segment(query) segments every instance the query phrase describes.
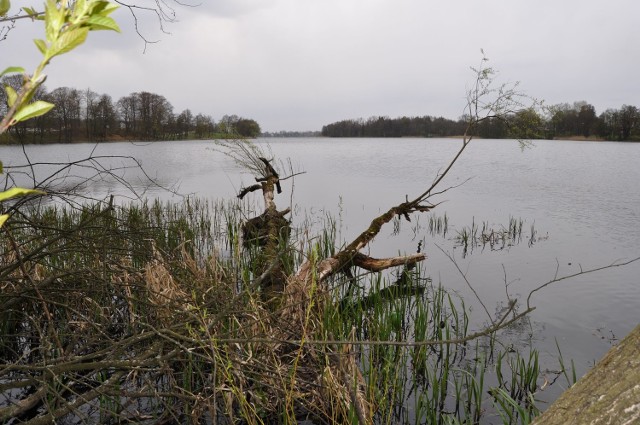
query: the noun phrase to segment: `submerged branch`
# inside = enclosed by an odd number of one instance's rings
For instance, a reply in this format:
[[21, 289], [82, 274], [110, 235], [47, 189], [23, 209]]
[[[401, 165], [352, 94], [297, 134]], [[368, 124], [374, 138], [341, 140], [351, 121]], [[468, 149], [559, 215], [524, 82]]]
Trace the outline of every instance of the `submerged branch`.
[[354, 265], [369, 271], [378, 272], [389, 268], [403, 265], [407, 266], [415, 264], [426, 259], [428, 257], [424, 254], [415, 254], [407, 256], [403, 256], [390, 258], [378, 259], [367, 256], [361, 253], [356, 253], [352, 260]]

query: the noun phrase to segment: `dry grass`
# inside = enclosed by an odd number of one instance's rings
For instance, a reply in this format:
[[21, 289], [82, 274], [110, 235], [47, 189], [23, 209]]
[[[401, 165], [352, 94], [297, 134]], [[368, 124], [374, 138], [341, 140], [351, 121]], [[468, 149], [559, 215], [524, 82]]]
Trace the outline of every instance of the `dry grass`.
[[[316, 423], [395, 422], [393, 412], [404, 409], [405, 397], [397, 382], [419, 381], [415, 374], [428, 368], [430, 359], [441, 359], [443, 351], [420, 346], [421, 356], [412, 356], [415, 348], [376, 344], [377, 340], [409, 341], [417, 337], [411, 327], [397, 327], [397, 317], [432, 314], [412, 321], [426, 324], [423, 338], [457, 336], [464, 327], [443, 306], [416, 313], [400, 292], [387, 300], [375, 296], [365, 305], [355, 298], [348, 304], [352, 310], [343, 311], [335, 299], [351, 281], [341, 276], [320, 282], [312, 272], [290, 276], [284, 291], [274, 300], [265, 300], [253, 274], [250, 260], [236, 236], [237, 223], [215, 223], [216, 232], [199, 225], [184, 228], [194, 211], [182, 216], [174, 209], [135, 208], [121, 211], [94, 211], [92, 215], [57, 212], [59, 223], [44, 214], [31, 218], [32, 227], [14, 221], [10, 228], [21, 255], [6, 244], [0, 254], [0, 325], [0, 353], [4, 361], [0, 366], [0, 423], [14, 417], [27, 424], [70, 420], [86, 423], [117, 422], [165, 423], [294, 423], [308, 417]], [[330, 242], [320, 238], [306, 244], [295, 265], [310, 258], [311, 270], [321, 246], [331, 251]], [[406, 292], [423, 294], [422, 303], [435, 304], [435, 295], [425, 290]], [[446, 415], [446, 404], [433, 406], [442, 415]], [[218, 212], [216, 216], [232, 220], [237, 216]], [[163, 224], [155, 218], [170, 216], [172, 221]], [[194, 241], [209, 249], [206, 253], [196, 247]]]

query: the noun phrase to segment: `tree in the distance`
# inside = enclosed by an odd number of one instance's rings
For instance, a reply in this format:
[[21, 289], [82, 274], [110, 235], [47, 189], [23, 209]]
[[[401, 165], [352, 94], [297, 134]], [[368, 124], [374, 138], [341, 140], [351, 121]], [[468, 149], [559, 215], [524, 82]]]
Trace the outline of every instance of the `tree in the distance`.
[[261, 131], [259, 124], [253, 119], [240, 118], [235, 125], [235, 129], [238, 135], [245, 137], [254, 138], [260, 135]]
[[581, 105], [577, 116], [578, 120], [579, 131], [583, 137], [587, 138], [591, 136], [595, 131], [597, 124], [597, 117], [596, 112], [594, 106], [585, 102], [585, 103]]
[[629, 140], [630, 137], [633, 131], [637, 129], [640, 122], [640, 112], [637, 107], [629, 105], [623, 105], [619, 111], [620, 121], [620, 130], [621, 140]]
[[194, 133], [196, 138], [203, 139], [211, 136], [215, 129], [215, 125], [214, 121], [210, 116], [200, 113], [195, 116], [194, 121]]
[[78, 130], [80, 129], [81, 109], [81, 102], [82, 96], [78, 89], [67, 87], [59, 87], [51, 92], [49, 97], [55, 106], [52, 110], [51, 115], [54, 121], [58, 142], [72, 142], [78, 135]]
[[194, 125], [194, 120], [193, 115], [190, 109], [186, 109], [180, 113], [176, 118], [176, 123], [177, 137], [185, 139], [189, 138], [189, 134], [192, 129]]

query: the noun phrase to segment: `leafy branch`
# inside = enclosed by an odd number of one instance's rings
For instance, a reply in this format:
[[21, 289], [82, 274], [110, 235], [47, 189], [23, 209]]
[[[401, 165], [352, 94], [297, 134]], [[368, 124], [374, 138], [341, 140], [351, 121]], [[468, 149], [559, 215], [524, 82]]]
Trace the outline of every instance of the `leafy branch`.
[[[47, 0], [44, 13], [40, 13], [31, 8], [25, 7], [21, 9], [32, 19], [44, 21], [46, 39], [35, 39], [34, 43], [42, 55], [42, 59], [32, 74], [28, 75], [23, 67], [9, 66], [0, 73], [0, 78], [8, 74], [22, 74], [22, 85], [17, 91], [9, 85], [4, 86], [7, 97], [8, 111], [0, 122], [0, 135], [17, 123], [46, 114], [55, 106], [51, 103], [43, 101], [32, 102], [33, 96], [46, 79], [45, 70], [53, 58], [69, 52], [84, 43], [90, 31], [107, 30], [120, 31], [118, 25], [109, 15], [117, 9], [117, 5], [105, 0], [77, 0], [70, 6], [68, 0], [58, 1], [54, 0]], [[43, 192], [32, 189], [24, 189], [16, 187], [0, 193], [0, 203], [18, 196], [42, 194]], [[9, 0], [0, 0], [0, 17], [6, 16], [11, 6]], [[8, 214], [1, 214], [0, 219], [0, 227], [9, 218]], [[2, 172], [2, 165], [0, 161], [0, 172]]]

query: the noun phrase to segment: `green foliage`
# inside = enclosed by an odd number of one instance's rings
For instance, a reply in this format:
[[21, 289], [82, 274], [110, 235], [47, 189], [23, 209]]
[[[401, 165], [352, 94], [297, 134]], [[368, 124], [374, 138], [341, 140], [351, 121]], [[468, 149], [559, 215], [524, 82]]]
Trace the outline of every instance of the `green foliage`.
[[35, 101], [24, 106], [15, 114], [14, 118], [15, 122], [19, 122], [27, 120], [44, 114], [50, 111], [54, 106], [53, 104], [48, 102], [42, 101]]
[[261, 131], [259, 124], [255, 120], [249, 119], [241, 118], [236, 124], [235, 128], [237, 133], [241, 136], [254, 138], [260, 135]]
[[7, 74], [12, 73], [24, 73], [25, 71], [25, 69], [21, 67], [7, 67], [1, 74], [0, 72], [0, 77], [2, 77]]
[[6, 15], [10, 9], [10, 1], [8, 0], [0, 0], [0, 17]]
[[86, 39], [89, 31], [98, 30], [111, 30], [119, 32], [119, 28], [115, 21], [109, 16], [118, 6], [107, 1], [101, 0], [78, 0], [72, 8], [59, 4], [54, 0], [48, 0], [44, 14], [46, 40], [35, 40], [36, 44], [44, 57], [43, 63], [48, 64], [53, 57], [69, 52], [83, 43]]
[[544, 130], [545, 128], [543, 120], [540, 114], [534, 108], [527, 108], [515, 113], [509, 122], [509, 129], [508, 134], [510, 138], [525, 139], [540, 139], [544, 137]]
[[[22, 74], [23, 78], [22, 86], [17, 90], [7, 84], [5, 90], [9, 109], [0, 123], [0, 134], [4, 133], [7, 129], [16, 124], [45, 114], [55, 106], [51, 103], [39, 100], [31, 102], [36, 91], [45, 81], [44, 69], [50, 63], [51, 59], [74, 49], [84, 43], [90, 30], [110, 30], [119, 31], [119, 27], [109, 15], [119, 7], [109, 1], [101, 0], [78, 0], [70, 7], [66, 2], [59, 2], [55, 0], [47, 0], [44, 16], [36, 13], [33, 9], [25, 8], [25, 12], [39, 20], [44, 20], [46, 40], [35, 40], [35, 44], [43, 57], [32, 76], [27, 75], [22, 67], [9, 66], [1, 73], [0, 77], [14, 73]], [[18, 188], [13, 188], [0, 193], [0, 202], [19, 196], [42, 193], [41, 191]], [[9, 0], [0, 0], [0, 16], [6, 15], [10, 7]], [[8, 218], [8, 214], [2, 214], [0, 218], [0, 228]]]
[[[4, 191], [0, 192], [0, 202], [6, 201], [20, 196], [33, 195], [44, 194], [44, 192], [38, 190], [32, 189], [26, 189], [15, 187]], [[9, 214], [0, 214], [0, 229], [5, 223], [9, 219]], [[2, 164], [0, 161], [0, 173], [2, 173]]]
[[236, 115], [224, 115], [216, 127], [216, 132], [227, 136], [221, 138], [231, 138], [239, 136], [253, 138], [259, 136], [261, 132], [259, 124], [254, 120], [240, 117]]
[[37, 14], [33, 9], [25, 8], [26, 13], [44, 21], [46, 40], [36, 39], [35, 44], [42, 55], [42, 59], [32, 76], [27, 75], [22, 67], [11, 66], [5, 69], [0, 76], [12, 73], [19, 73], [23, 75], [23, 83], [18, 92], [6, 84], [5, 89], [7, 95], [9, 110], [0, 124], [0, 134], [16, 123], [30, 119], [41, 115], [53, 108], [52, 104], [41, 101], [30, 103], [36, 91], [45, 80], [44, 70], [53, 58], [73, 50], [85, 41], [89, 31], [98, 30], [109, 30], [120, 31], [115, 21], [109, 16], [118, 6], [103, 0], [79, 0], [71, 6], [67, 6], [66, 1], [61, 3], [54, 0], [48, 0], [45, 6], [45, 14]]
[[31, 194], [43, 194], [44, 192], [38, 190], [32, 189], [24, 189], [15, 187], [5, 191], [0, 192], [0, 202], [14, 198], [19, 196], [23, 196]]

